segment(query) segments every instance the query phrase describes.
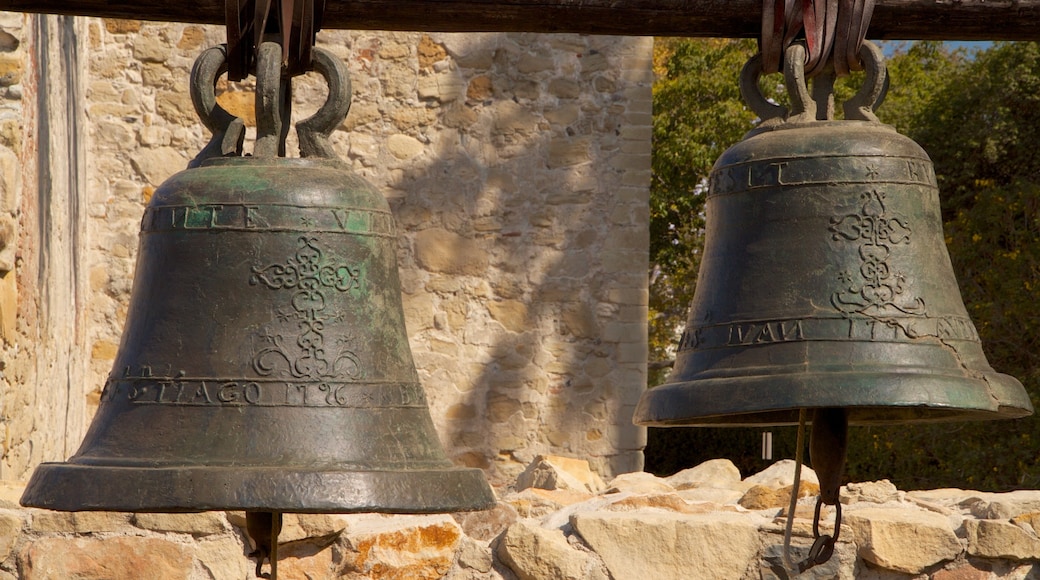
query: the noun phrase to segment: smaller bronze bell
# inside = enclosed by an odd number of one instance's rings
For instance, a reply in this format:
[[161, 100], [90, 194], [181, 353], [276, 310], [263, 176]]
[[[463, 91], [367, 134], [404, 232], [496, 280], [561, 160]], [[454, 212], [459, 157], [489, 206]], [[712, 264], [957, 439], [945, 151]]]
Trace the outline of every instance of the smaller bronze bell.
[[788, 54], [787, 86], [793, 104], [790, 115], [765, 101], [757, 87], [761, 61], [751, 60], [742, 73], [742, 93], [764, 123], [720, 157], [711, 172], [706, 208], [706, 240], [695, 295], [674, 368], [666, 383], [643, 393], [634, 420], [641, 425], [753, 426], [797, 424], [800, 409], [843, 409], [849, 425], [1012, 418], [1030, 415], [1033, 407], [1019, 380], [992, 370], [983, 353], [979, 337], [961, 299], [943, 236], [937, 185], [931, 161], [919, 145], [879, 122], [872, 112], [882, 101], [886, 76], [879, 49], [867, 42], [860, 54], [868, 65], [864, 88], [845, 107], [845, 121], [821, 120], [798, 67], [803, 53]]
[[[78, 452], [64, 463], [45, 463], [35, 471], [22, 499], [23, 505], [50, 509], [185, 512], [208, 510], [247, 510], [259, 512], [441, 512], [487, 508], [496, 501], [481, 470], [453, 466], [440, 446], [410, 352], [401, 301], [394, 221], [383, 195], [335, 158], [327, 137], [348, 112], [350, 93], [344, 65], [327, 51], [315, 49], [315, 66], [330, 83], [329, 102], [313, 117], [299, 124], [302, 160], [278, 156], [280, 126], [262, 126], [253, 157], [240, 157], [242, 124], [215, 105], [214, 81], [226, 66], [224, 48], [204, 52], [192, 73], [196, 107], [215, 135], [194, 166], [173, 176], [157, 189], [144, 214], [130, 308], [120, 348], [96, 415]], [[275, 71], [257, 83], [279, 86], [280, 47], [265, 44], [260, 57]], [[262, 100], [258, 89], [258, 110], [275, 118], [282, 98]]]

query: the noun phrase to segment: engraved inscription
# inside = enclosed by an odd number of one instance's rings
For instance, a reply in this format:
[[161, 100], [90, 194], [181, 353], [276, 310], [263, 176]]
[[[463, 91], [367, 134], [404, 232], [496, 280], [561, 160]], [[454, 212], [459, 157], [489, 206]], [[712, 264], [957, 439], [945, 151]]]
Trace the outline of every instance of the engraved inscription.
[[358, 356], [341, 344], [335, 356], [329, 357], [324, 333], [325, 324], [340, 317], [325, 315], [327, 290], [347, 291], [360, 288], [360, 267], [326, 262], [315, 238], [301, 237], [295, 255], [287, 259], [284, 263], [252, 268], [251, 285], [262, 285], [274, 290], [293, 289], [289, 302], [293, 310], [279, 310], [278, 317], [284, 321], [295, 320], [300, 328], [293, 347], [289, 346], [283, 336], [266, 332], [260, 337], [266, 345], [253, 358], [253, 368], [261, 376], [269, 376], [279, 371], [292, 377], [317, 379], [331, 377], [359, 378], [361, 371]]
[[910, 244], [911, 230], [905, 218], [890, 214], [885, 205], [885, 193], [877, 190], [872, 190], [861, 194], [862, 205], [859, 212], [832, 218], [829, 230], [836, 241], [846, 240], [858, 243], [860, 262], [858, 275], [846, 270], [839, 273], [839, 281], [842, 287], [831, 295], [831, 303], [839, 311], [846, 314], [856, 313], [873, 315], [898, 313], [920, 315], [925, 315], [925, 303], [920, 297], [897, 301], [906, 290], [906, 279], [904, 273], [892, 271], [889, 262], [892, 246]]
[[175, 230], [277, 231], [347, 233], [361, 235], [390, 236], [394, 234], [393, 217], [388, 213], [365, 209], [277, 204], [258, 205], [228, 202], [194, 205], [161, 205], [147, 208], [141, 222], [141, 230], [147, 232]]
[[290, 382], [262, 380], [215, 378], [208, 379], [125, 376], [107, 380], [101, 397], [102, 401], [124, 400], [136, 405], [158, 405], [226, 407], [272, 406], [362, 408], [423, 407], [427, 404], [421, 385], [408, 383], [371, 384], [327, 381]]
[[808, 341], [821, 341], [838, 342], [847, 341], [912, 342], [923, 339], [928, 340], [938, 339], [979, 343], [977, 330], [969, 319], [952, 317], [932, 318], [924, 316], [896, 316], [881, 318], [858, 315], [844, 315], [830, 318], [813, 318], [747, 322], [695, 327], [686, 329], [680, 339], [678, 351], [705, 350], [721, 348], [765, 346], [784, 343]]
[[713, 169], [710, 181], [710, 195], [723, 195], [756, 189], [783, 186], [803, 186], [821, 184], [832, 184], [836, 181], [847, 184], [876, 182], [917, 184], [934, 187], [936, 183], [931, 163], [927, 159], [896, 157], [815, 156], [811, 157], [739, 163]]
[[727, 345], [739, 345], [762, 344], [778, 342], [806, 340], [802, 326], [802, 320], [787, 320], [785, 321], [771, 321], [756, 323], [729, 325]]

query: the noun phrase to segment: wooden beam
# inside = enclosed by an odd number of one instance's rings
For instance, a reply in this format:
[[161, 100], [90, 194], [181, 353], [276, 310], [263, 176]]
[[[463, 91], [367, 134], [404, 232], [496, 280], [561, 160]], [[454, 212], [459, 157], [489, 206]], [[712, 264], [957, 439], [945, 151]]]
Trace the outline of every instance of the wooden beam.
[[[762, 0], [326, 0], [325, 28], [432, 31], [565, 32], [600, 34], [711, 37], [757, 37]], [[868, 36], [875, 39], [1014, 40], [1040, 40], [1040, 0], [878, 0]], [[0, 0], [0, 10], [95, 16], [114, 18], [223, 24], [224, 0]]]

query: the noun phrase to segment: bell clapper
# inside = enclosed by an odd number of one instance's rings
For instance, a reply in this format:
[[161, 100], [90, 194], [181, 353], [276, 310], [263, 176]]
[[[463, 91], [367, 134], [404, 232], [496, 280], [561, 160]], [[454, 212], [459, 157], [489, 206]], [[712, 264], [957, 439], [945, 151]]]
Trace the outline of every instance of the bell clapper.
[[[254, 551], [248, 555], [252, 558], [256, 558], [256, 565], [255, 574], [257, 578], [267, 578], [271, 580], [277, 580], [277, 558], [278, 538], [282, 525], [282, 512], [246, 511], [246, 530], [255, 547]], [[266, 558], [270, 564], [270, 574], [262, 574], [262, 565]]]
[[[785, 528], [783, 551], [784, 566], [791, 572], [801, 573], [813, 567], [827, 562], [833, 554], [840, 532], [841, 520], [840, 487], [847, 454], [848, 410], [843, 408], [822, 408], [814, 410], [810, 440], [810, 458], [820, 483], [820, 494], [815, 506], [813, 522], [813, 533], [814, 541], [805, 560], [797, 564], [793, 563], [790, 556], [790, 542], [797, 503], [803, 459], [804, 438], [807, 410], [799, 409], [799, 424], [797, 438], [795, 475]], [[819, 525], [823, 505], [835, 506], [835, 521], [832, 535], [821, 534]]]

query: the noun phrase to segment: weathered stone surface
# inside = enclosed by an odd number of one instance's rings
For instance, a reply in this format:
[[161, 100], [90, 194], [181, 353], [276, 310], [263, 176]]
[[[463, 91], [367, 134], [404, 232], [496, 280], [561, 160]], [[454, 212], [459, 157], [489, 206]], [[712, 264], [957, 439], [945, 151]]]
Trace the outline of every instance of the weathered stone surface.
[[129, 520], [130, 514], [115, 512], [63, 512], [39, 510], [32, 510], [31, 529], [37, 532], [48, 533], [90, 533], [124, 531], [129, 528]]
[[176, 514], [158, 513], [138, 513], [133, 515], [133, 524], [140, 528], [160, 532], [184, 533], [201, 536], [222, 533], [225, 529], [224, 519], [219, 512], [201, 512], [199, 513]]
[[478, 571], [482, 573], [488, 573], [492, 568], [494, 563], [494, 559], [491, 548], [485, 543], [476, 541], [470, 537], [464, 536], [461, 540], [459, 548], [457, 561], [460, 566]]
[[738, 468], [728, 459], [717, 459], [704, 462], [694, 467], [682, 470], [666, 478], [667, 483], [677, 490], [682, 490], [701, 487], [712, 488], [735, 489], [741, 484], [741, 475]]
[[520, 517], [538, 519], [545, 517], [565, 507], [592, 499], [594, 495], [588, 492], [568, 489], [561, 489], [549, 490], [533, 487], [506, 496], [503, 501], [508, 502], [516, 510]]
[[476, 540], [488, 541], [496, 537], [518, 519], [517, 510], [511, 505], [503, 500], [495, 504], [491, 509], [471, 512], [464, 512], [453, 514], [454, 519], [461, 527], [465, 535]]
[[968, 542], [968, 553], [972, 555], [991, 558], [1003, 558], [1017, 560], [1031, 560], [1040, 559], [1040, 539], [1035, 535], [1010, 522], [994, 520], [966, 520], [964, 524]]
[[248, 578], [253, 572], [253, 562], [244, 557], [242, 544], [238, 537], [225, 536], [214, 539], [207, 539], [198, 543], [195, 550], [195, 554], [202, 569], [209, 579], [216, 580]]
[[931, 580], [989, 580], [993, 577], [989, 572], [978, 568], [967, 562], [961, 562], [935, 572], [931, 577]]
[[[754, 485], [741, 497], [738, 504], [747, 509], [756, 510], [778, 508], [789, 508], [793, 486], [788, 486], [778, 489], [762, 485]], [[819, 486], [809, 482], [804, 482], [799, 485], [798, 498], [813, 496], [819, 494]]]
[[396, 159], [406, 160], [421, 155], [425, 147], [422, 142], [408, 135], [400, 134], [396, 134], [387, 137], [387, 149]]
[[560, 489], [598, 493], [607, 487], [597, 473], [592, 472], [587, 461], [578, 459], [556, 456], [539, 456], [519, 476], [516, 483], [516, 489], [538, 488], [552, 490]]
[[921, 510], [904, 509], [865, 508], [854, 511], [847, 511], [843, 521], [854, 531], [860, 557], [880, 567], [916, 575], [926, 568], [947, 560], [951, 560], [961, 553], [962, 548], [947, 518], [941, 515]]
[[22, 532], [24, 522], [21, 516], [18, 512], [6, 512], [0, 512], [0, 562], [5, 561], [12, 551]]
[[188, 160], [180, 151], [170, 147], [160, 147], [152, 149], [144, 149], [138, 152], [137, 156], [131, 161], [134, 168], [146, 182], [156, 187], [172, 175], [186, 168]]
[[611, 481], [607, 487], [607, 491], [611, 493], [616, 492], [626, 492], [640, 494], [656, 494], [674, 492], [675, 490], [666, 480], [649, 473], [643, 472], [633, 472], [619, 475]]
[[[744, 479], [744, 483], [751, 484], [763, 485], [779, 489], [780, 488], [793, 485], [794, 481], [795, 463], [793, 460], [780, 460], [764, 470], [748, 477]], [[800, 475], [802, 482], [810, 482], [818, 485], [819, 481], [814, 470], [803, 464]]]
[[188, 580], [191, 576], [193, 561], [190, 550], [184, 545], [160, 539], [139, 537], [113, 537], [104, 539], [82, 538], [45, 538], [36, 540], [29, 544], [20, 556], [20, 566], [25, 580], [73, 579], [80, 580], [137, 580], [145, 578], [161, 578], [165, 580]]
[[847, 484], [841, 491], [840, 496], [840, 501], [845, 504], [859, 502], [885, 503], [891, 501], [896, 501], [900, 499], [901, 495], [897, 488], [889, 480], [881, 480], [873, 482], [851, 483]]
[[423, 580], [429, 580], [444, 577], [453, 564], [455, 551], [461, 539], [461, 530], [450, 516], [396, 516], [364, 515], [351, 518], [348, 532], [343, 536], [345, 551], [343, 558], [342, 573], [345, 578], [391, 578]]
[[440, 228], [430, 228], [419, 232], [415, 237], [415, 254], [417, 262], [425, 269], [440, 273], [456, 275], [480, 275], [486, 271], [488, 260], [487, 254], [476, 240], [470, 239]]
[[681, 497], [688, 502], [709, 502], [722, 505], [727, 504], [732, 504], [736, 505], [745, 492], [735, 490], [712, 488], [691, 488], [676, 492]]
[[602, 559], [613, 578], [703, 578], [740, 580], [752, 565], [761, 543], [756, 525], [741, 515], [730, 513], [691, 515], [633, 512], [621, 513], [587, 513], [577, 514], [571, 518], [572, 525], [585, 541]]
[[545, 529], [526, 520], [521, 520], [511, 526], [498, 545], [497, 553], [503, 562], [522, 580], [578, 580], [603, 578], [596, 573], [599, 569], [591, 560], [588, 554], [577, 550], [570, 546], [563, 533], [556, 529]]

